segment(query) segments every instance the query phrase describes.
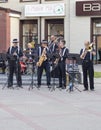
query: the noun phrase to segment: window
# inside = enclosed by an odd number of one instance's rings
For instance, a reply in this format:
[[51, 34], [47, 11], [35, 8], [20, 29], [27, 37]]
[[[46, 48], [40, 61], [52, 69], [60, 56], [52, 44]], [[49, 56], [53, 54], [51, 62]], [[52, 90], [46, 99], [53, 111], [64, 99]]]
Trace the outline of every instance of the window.
[[38, 0], [20, 0], [20, 2], [36, 2]]
[[23, 45], [23, 49], [26, 49], [27, 47], [27, 45], [29, 42], [32, 43], [33, 46], [35, 43], [38, 43], [38, 27], [37, 20], [24, 20], [26, 21], [21, 21], [21, 29], [22, 33], [21, 34], [21, 38], [23, 41], [22, 40]]
[[47, 40], [47, 37], [49, 42], [49, 40], [51, 35], [56, 35], [54, 36], [60, 37], [60, 36], [64, 37], [64, 19], [52, 19], [54, 20], [47, 19], [49, 20], [46, 19], [45, 23], [46, 21], [45, 28], [46, 28], [45, 33], [45, 37]]
[[47, 1], [63, 1], [61, 0], [44, 0]]
[[9, 1], [8, 0], [0, 0], [0, 3], [4, 3]]

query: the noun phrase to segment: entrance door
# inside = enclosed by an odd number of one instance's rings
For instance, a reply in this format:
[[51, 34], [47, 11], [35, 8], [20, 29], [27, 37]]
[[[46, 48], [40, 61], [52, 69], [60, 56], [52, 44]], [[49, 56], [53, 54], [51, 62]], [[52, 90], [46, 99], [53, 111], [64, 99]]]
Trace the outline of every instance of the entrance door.
[[98, 63], [99, 60], [101, 63], [101, 18], [95, 18], [93, 19], [92, 20], [92, 39], [95, 39], [96, 45], [96, 55], [97, 53], [96, 58], [96, 62]]
[[64, 19], [46, 19], [45, 22], [45, 40], [46, 38], [49, 42], [50, 38], [51, 37], [49, 36], [54, 35], [58, 37], [60, 36], [64, 37]]
[[97, 57], [98, 61], [100, 61], [101, 63], [101, 35], [97, 36], [97, 43], [98, 53], [98, 57], [97, 55], [98, 59]]
[[38, 43], [38, 27], [37, 20], [22, 20], [24, 21], [20, 21], [20, 26], [21, 26], [20, 30], [21, 28], [20, 33], [20, 40], [22, 44], [23, 45], [21, 45], [23, 49], [26, 49], [27, 47], [27, 45], [29, 42], [32, 43], [33, 47], [35, 43]]

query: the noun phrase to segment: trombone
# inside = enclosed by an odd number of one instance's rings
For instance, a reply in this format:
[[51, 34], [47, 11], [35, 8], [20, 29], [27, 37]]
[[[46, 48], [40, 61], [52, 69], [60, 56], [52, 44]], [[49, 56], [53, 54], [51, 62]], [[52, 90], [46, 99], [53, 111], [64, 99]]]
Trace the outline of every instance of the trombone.
[[96, 43], [92, 42], [94, 43], [89, 44], [87, 48], [85, 48], [81, 56], [80, 55], [81, 59], [84, 59], [87, 53], [88, 52], [92, 52], [93, 50], [93, 45]]
[[86, 50], [86, 51], [90, 52], [94, 49], [93, 48], [94, 43], [91, 43]]

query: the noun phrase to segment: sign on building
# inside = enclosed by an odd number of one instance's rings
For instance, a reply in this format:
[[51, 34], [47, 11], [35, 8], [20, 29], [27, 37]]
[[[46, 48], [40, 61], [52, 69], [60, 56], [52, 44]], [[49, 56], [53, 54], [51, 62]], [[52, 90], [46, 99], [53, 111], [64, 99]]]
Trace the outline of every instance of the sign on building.
[[25, 5], [25, 17], [38, 16], [64, 16], [65, 14], [65, 7], [64, 3], [59, 3], [55, 4], [39, 4], [29, 5]]
[[101, 1], [77, 1], [76, 4], [76, 16], [97, 16], [101, 15]]

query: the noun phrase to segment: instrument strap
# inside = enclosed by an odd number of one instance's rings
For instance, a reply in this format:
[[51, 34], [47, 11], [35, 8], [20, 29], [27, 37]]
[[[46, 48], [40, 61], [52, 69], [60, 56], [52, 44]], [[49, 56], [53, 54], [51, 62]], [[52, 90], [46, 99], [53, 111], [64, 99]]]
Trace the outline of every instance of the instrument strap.
[[52, 52], [54, 52], [55, 47], [55, 43], [54, 45], [53, 43]]
[[41, 55], [41, 47], [39, 47], [39, 58]]
[[63, 51], [62, 57], [63, 56], [64, 56], [65, 53], [67, 48], [66, 47]]
[[[65, 54], [67, 48], [66, 47], [64, 49], [63, 52], [62, 52], [62, 49], [60, 50], [61, 61], [63, 60], [63, 57]], [[62, 53], [61, 52], [62, 52]]]

